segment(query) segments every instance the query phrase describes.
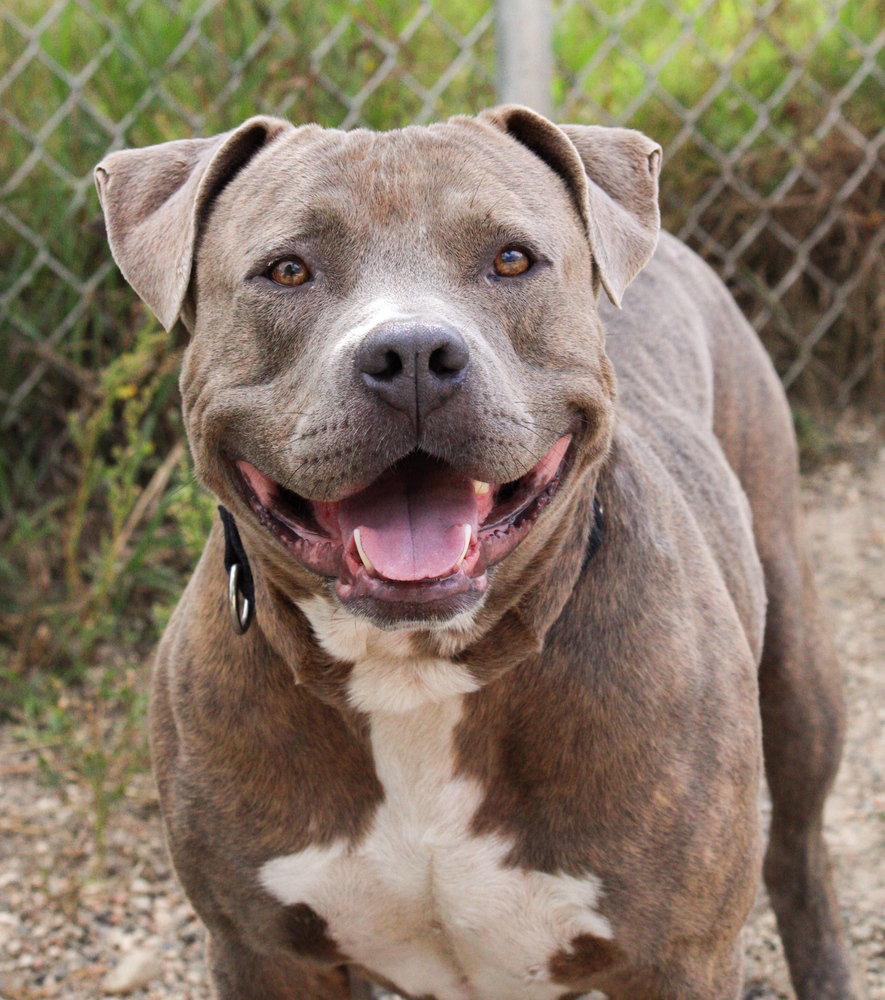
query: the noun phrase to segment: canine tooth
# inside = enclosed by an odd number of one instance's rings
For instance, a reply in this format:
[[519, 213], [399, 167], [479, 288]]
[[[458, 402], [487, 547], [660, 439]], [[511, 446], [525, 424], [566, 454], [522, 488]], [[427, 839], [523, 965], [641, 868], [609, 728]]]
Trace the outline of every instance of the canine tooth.
[[356, 528], [353, 533], [354, 540], [360, 558], [367, 571], [372, 572], [374, 568], [370, 560], [363, 549], [361, 542], [360, 528]]
[[487, 494], [490, 490], [490, 484], [488, 483], [476, 480], [473, 480], [476, 495], [483, 495]]
[[463, 562], [469, 549], [472, 537], [472, 530], [469, 524], [464, 524], [465, 534], [464, 548], [456, 564], [456, 570], [460, 569]]

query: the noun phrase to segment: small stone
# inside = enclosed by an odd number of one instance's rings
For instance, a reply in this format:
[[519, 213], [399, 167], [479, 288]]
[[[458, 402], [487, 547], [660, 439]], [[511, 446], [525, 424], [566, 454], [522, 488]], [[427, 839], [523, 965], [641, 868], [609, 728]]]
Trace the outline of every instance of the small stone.
[[126, 995], [147, 984], [163, 972], [163, 964], [156, 953], [142, 949], [136, 949], [126, 954], [117, 965], [105, 978], [102, 984], [104, 993], [110, 995]]
[[8, 997], [12, 1000], [25, 995], [26, 986], [25, 979], [19, 974], [5, 972], [0, 974], [0, 994], [4, 999]]
[[70, 879], [53, 875], [49, 877], [47, 886], [50, 897], [56, 897], [68, 892], [71, 888]]

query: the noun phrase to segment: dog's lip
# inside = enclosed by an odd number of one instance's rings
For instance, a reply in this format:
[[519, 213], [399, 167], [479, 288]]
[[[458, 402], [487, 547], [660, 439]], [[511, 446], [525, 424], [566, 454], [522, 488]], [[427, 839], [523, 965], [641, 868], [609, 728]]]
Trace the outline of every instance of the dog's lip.
[[[355, 531], [343, 533], [338, 522], [338, 506], [351, 497], [328, 503], [313, 503], [287, 490], [245, 459], [227, 458], [240, 492], [259, 520], [301, 564], [321, 576], [334, 579], [335, 590], [342, 603], [350, 605], [368, 601], [387, 606], [426, 608], [429, 615], [438, 616], [432, 605], [457, 603], [458, 595], [481, 594], [488, 585], [488, 570], [512, 552], [529, 532], [540, 514], [551, 502], [571, 464], [575, 447], [575, 434], [571, 430], [562, 436], [544, 457], [520, 478], [504, 484], [477, 484], [478, 491], [488, 485], [488, 502], [480, 504], [484, 518], [472, 527], [463, 555], [439, 575], [418, 579], [392, 579], [378, 573], [359, 550]], [[451, 475], [475, 483], [454, 468]]]

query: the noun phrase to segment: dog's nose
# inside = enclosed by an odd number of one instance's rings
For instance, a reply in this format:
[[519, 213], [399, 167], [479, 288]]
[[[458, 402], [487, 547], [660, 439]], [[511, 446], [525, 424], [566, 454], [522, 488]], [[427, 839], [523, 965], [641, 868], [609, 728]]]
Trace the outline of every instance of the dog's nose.
[[409, 414], [417, 429], [429, 413], [441, 406], [456, 392], [463, 380], [469, 364], [469, 350], [466, 341], [455, 329], [444, 325], [392, 323], [377, 328], [361, 343], [355, 358], [357, 369], [365, 385], [392, 407]]

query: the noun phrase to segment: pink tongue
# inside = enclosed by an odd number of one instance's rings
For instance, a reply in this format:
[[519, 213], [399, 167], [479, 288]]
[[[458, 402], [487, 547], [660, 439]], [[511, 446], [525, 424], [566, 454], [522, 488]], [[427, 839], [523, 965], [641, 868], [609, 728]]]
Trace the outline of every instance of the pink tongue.
[[349, 539], [355, 529], [359, 528], [362, 547], [377, 573], [390, 580], [413, 581], [443, 577], [454, 571], [465, 547], [466, 525], [470, 525], [475, 537], [478, 525], [478, 506], [472, 480], [429, 458], [415, 456], [400, 463], [365, 490], [339, 502], [339, 522], [343, 539]]

